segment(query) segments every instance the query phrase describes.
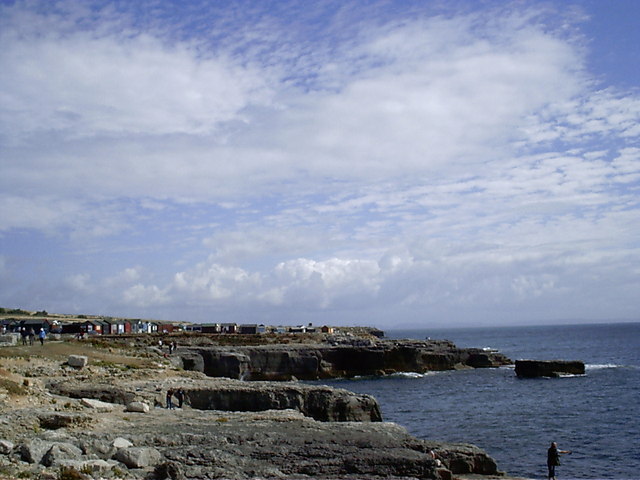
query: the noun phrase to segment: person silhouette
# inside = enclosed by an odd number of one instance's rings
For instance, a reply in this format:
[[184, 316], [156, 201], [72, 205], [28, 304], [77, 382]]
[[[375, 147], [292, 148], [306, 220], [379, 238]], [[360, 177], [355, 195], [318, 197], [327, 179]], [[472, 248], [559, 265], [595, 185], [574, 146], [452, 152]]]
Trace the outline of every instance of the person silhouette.
[[549, 480], [556, 480], [555, 467], [560, 465], [560, 454], [571, 454], [571, 451], [565, 450], [559, 450], [556, 442], [552, 442], [547, 452], [547, 456], [548, 476]]

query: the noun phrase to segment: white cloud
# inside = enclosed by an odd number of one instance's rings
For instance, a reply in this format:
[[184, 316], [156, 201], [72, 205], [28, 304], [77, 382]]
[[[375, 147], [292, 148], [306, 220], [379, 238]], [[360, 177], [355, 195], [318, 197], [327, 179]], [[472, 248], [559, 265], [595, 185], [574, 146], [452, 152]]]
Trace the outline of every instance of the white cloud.
[[[435, 169], [465, 168], [514, 153], [510, 141], [523, 140], [524, 118], [551, 103], [568, 102], [582, 91], [581, 55], [567, 43], [535, 27], [522, 28], [521, 19], [507, 17], [497, 26], [476, 16], [411, 21], [366, 29], [333, 50], [334, 78], [319, 75], [316, 91], [299, 90], [275, 75], [303, 73], [282, 71], [277, 65], [259, 66], [257, 59], [232, 57], [219, 50], [203, 55], [202, 48], [184, 42], [170, 43], [155, 35], [123, 29], [69, 31], [68, 21], [50, 25], [47, 34], [18, 35], [20, 24], [6, 30], [1, 84], [7, 103], [2, 115], [3, 131], [13, 138], [30, 138], [31, 149], [10, 149], [9, 161], [21, 188], [40, 188], [46, 183], [56, 194], [67, 198], [70, 192], [91, 197], [132, 195], [154, 198], [222, 200], [248, 194], [277, 193], [285, 181], [290, 189], [308, 190], [316, 179], [365, 180], [433, 173]], [[285, 63], [290, 55], [313, 55], [302, 49], [273, 57]], [[316, 62], [324, 62], [326, 53], [320, 45]], [[324, 84], [337, 84], [337, 88], [323, 89]], [[47, 175], [32, 175], [34, 169]]]
[[171, 289], [186, 298], [186, 303], [195, 303], [225, 300], [230, 300], [234, 303], [240, 302], [249, 295], [251, 295], [260, 282], [259, 275], [250, 273], [238, 267], [227, 267], [213, 263], [204, 262], [199, 264], [192, 270], [176, 273]]
[[[121, 311], [180, 310], [183, 315], [213, 306], [230, 315], [240, 311], [261, 315], [287, 311], [307, 314], [381, 317], [397, 309], [408, 317], [453, 315], [489, 318], [492, 312], [527, 311], [530, 318], [556, 310], [591, 315], [598, 292], [620, 300], [607, 303], [621, 312], [632, 310], [638, 263], [638, 209], [640, 96], [597, 84], [587, 71], [584, 38], [568, 29], [556, 29], [546, 10], [512, 5], [492, 11], [429, 17], [419, 7], [379, 20], [370, 9], [363, 20], [350, 19], [360, 8], [345, 6], [320, 29], [303, 35], [274, 15], [252, 25], [237, 23], [242, 7], [207, 18], [205, 37], [191, 36], [155, 17], [143, 25], [113, 6], [91, 10], [73, 2], [33, 10], [28, 2], [2, 7], [0, 68], [0, 189], [0, 231], [12, 249], [1, 257], [0, 272], [17, 258], [30, 258], [17, 246], [16, 233], [43, 232], [61, 246], [50, 255], [77, 262], [75, 275], [58, 264], [48, 283], [62, 270], [67, 281], [53, 296], [82, 299]], [[75, 255], [112, 255], [91, 272]], [[33, 279], [16, 288], [24, 298], [46, 288]]]
[[74, 274], [67, 278], [65, 282], [67, 287], [72, 291], [77, 294], [90, 294], [94, 293], [94, 287], [92, 284], [91, 278], [89, 274]]
[[145, 286], [141, 284], [137, 284], [124, 291], [123, 298], [124, 304], [137, 307], [147, 307], [152, 306], [157, 307], [167, 304], [170, 300], [167, 296], [166, 292], [154, 285], [149, 286]]
[[103, 34], [85, 30], [70, 33], [53, 29], [45, 32], [36, 31], [26, 35], [20, 26], [5, 23], [1, 40], [5, 47], [0, 54], [0, 62], [3, 66], [0, 81], [3, 91], [2, 130], [7, 138], [31, 140], [32, 136], [51, 132], [64, 140], [101, 135], [118, 136], [122, 135], [203, 134], [217, 131], [222, 123], [242, 120], [241, 110], [249, 105], [268, 102], [269, 89], [265, 82], [265, 72], [259, 72], [237, 63], [223, 54], [207, 58], [187, 43], [168, 44], [149, 34], [126, 31]]
[[108, 278], [104, 281], [104, 286], [107, 288], [117, 288], [121, 287], [125, 285], [130, 285], [141, 280], [142, 276], [141, 270], [144, 270], [140, 267], [128, 267], [123, 270], [116, 275], [112, 277]]

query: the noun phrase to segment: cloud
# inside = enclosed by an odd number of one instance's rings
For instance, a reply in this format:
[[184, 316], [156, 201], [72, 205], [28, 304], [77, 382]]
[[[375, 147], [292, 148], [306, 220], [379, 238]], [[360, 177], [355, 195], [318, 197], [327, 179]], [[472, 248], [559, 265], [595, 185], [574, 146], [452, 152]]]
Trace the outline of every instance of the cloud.
[[141, 284], [137, 284], [131, 287], [130, 287], [124, 292], [123, 299], [125, 304], [136, 307], [147, 307], [152, 305], [156, 307], [167, 304], [170, 300], [164, 291], [155, 286], [145, 286]]
[[[364, 181], [389, 177], [431, 174], [437, 169], [461, 168], [513, 153], [512, 141], [522, 140], [521, 121], [551, 103], [568, 102], [583, 89], [580, 54], [567, 43], [535, 26], [523, 27], [518, 16], [505, 17], [498, 25], [478, 15], [413, 20], [356, 30], [329, 54], [327, 47], [276, 50], [270, 59], [288, 65], [293, 55], [304, 61], [299, 72], [259, 63], [257, 58], [234, 56], [223, 48], [204, 50], [196, 43], [162, 38], [162, 31], [140, 32], [108, 17], [116, 27], [98, 29], [74, 28], [64, 17], [49, 19], [45, 35], [9, 21], [4, 37], [2, 88], [7, 101], [1, 116], [5, 140], [29, 139], [28, 158], [24, 146], [8, 150], [21, 188], [41, 188], [45, 179], [27, 173], [42, 170], [58, 196], [72, 191], [89, 197], [142, 195], [151, 198], [222, 200], [226, 197], [277, 192], [284, 181], [290, 189], [308, 189], [317, 178]], [[330, 59], [331, 69], [325, 64], [310, 90], [287, 82], [282, 75], [305, 76], [310, 58], [319, 64]], [[273, 40], [264, 29], [257, 30], [271, 46]]]
[[[585, 17], [570, 8], [560, 14], [552, 6], [442, 7], [376, 3], [365, 10], [356, 4], [278, 5], [272, 13], [256, 3], [200, 9], [197, 17], [174, 5], [160, 3], [147, 15], [121, 4], [101, 6], [59, 1], [54, 5], [19, 2], [1, 7], [0, 128], [0, 240], [8, 247], [0, 267], [31, 256], [18, 235], [43, 237], [53, 259], [42, 280], [24, 274], [6, 301], [48, 291], [56, 306], [71, 298], [74, 308], [96, 309], [208, 319], [209, 310], [239, 318], [329, 315], [344, 322], [372, 319], [469, 318], [500, 316], [596, 315], [610, 307], [622, 316], [632, 312], [636, 297], [628, 293], [637, 283], [637, 244], [640, 96], [599, 83], [587, 66], [588, 45], [578, 29]], [[598, 291], [610, 300], [597, 306]]]
[[203, 134], [218, 131], [225, 122], [242, 120], [241, 111], [249, 105], [263, 103], [269, 96], [264, 72], [258, 72], [233, 61], [222, 52], [212, 57], [203, 58], [195, 48], [184, 42], [170, 44], [151, 34], [127, 30], [102, 32], [79, 27], [70, 31], [69, 25], [61, 17], [58, 24], [49, 23], [47, 31], [24, 28], [24, 23], [11, 23], [11, 18], [4, 21], [2, 43], [7, 46], [0, 55], [4, 74], [0, 74], [5, 99], [2, 118], [2, 130], [6, 139], [32, 141], [34, 135], [53, 135], [64, 141], [104, 135], [111, 137], [138, 135]]

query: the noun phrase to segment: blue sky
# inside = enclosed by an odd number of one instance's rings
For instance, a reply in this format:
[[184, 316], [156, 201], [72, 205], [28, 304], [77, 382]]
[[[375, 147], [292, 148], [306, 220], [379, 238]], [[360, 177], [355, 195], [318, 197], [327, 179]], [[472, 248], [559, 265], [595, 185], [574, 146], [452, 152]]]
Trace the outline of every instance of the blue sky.
[[633, 0], [501, 1], [174, 1], [145, 0], [136, 2], [0, 1], [0, 306], [57, 312], [184, 320], [346, 325], [367, 324], [381, 327], [503, 325], [639, 320], [640, 304], [640, 70], [640, 3]]

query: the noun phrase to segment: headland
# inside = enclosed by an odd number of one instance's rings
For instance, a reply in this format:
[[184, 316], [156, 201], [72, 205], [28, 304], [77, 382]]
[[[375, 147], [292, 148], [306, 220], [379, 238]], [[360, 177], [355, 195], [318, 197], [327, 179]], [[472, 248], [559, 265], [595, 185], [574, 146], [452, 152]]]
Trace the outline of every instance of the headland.
[[[458, 348], [449, 341], [388, 341], [366, 333], [333, 333], [310, 337], [273, 336], [219, 339], [214, 335], [194, 334], [91, 336], [81, 340], [72, 335], [49, 335], [44, 344], [0, 346], [0, 478], [26, 478], [56, 480], [114, 478], [134, 479], [303, 478], [326, 479], [386, 478], [397, 479], [506, 478], [494, 460], [477, 446], [414, 438], [403, 426], [383, 421], [376, 398], [297, 379], [312, 379], [359, 375], [384, 375], [396, 372], [491, 367], [510, 362], [497, 352]], [[171, 391], [175, 409], [167, 409], [167, 393]]]

